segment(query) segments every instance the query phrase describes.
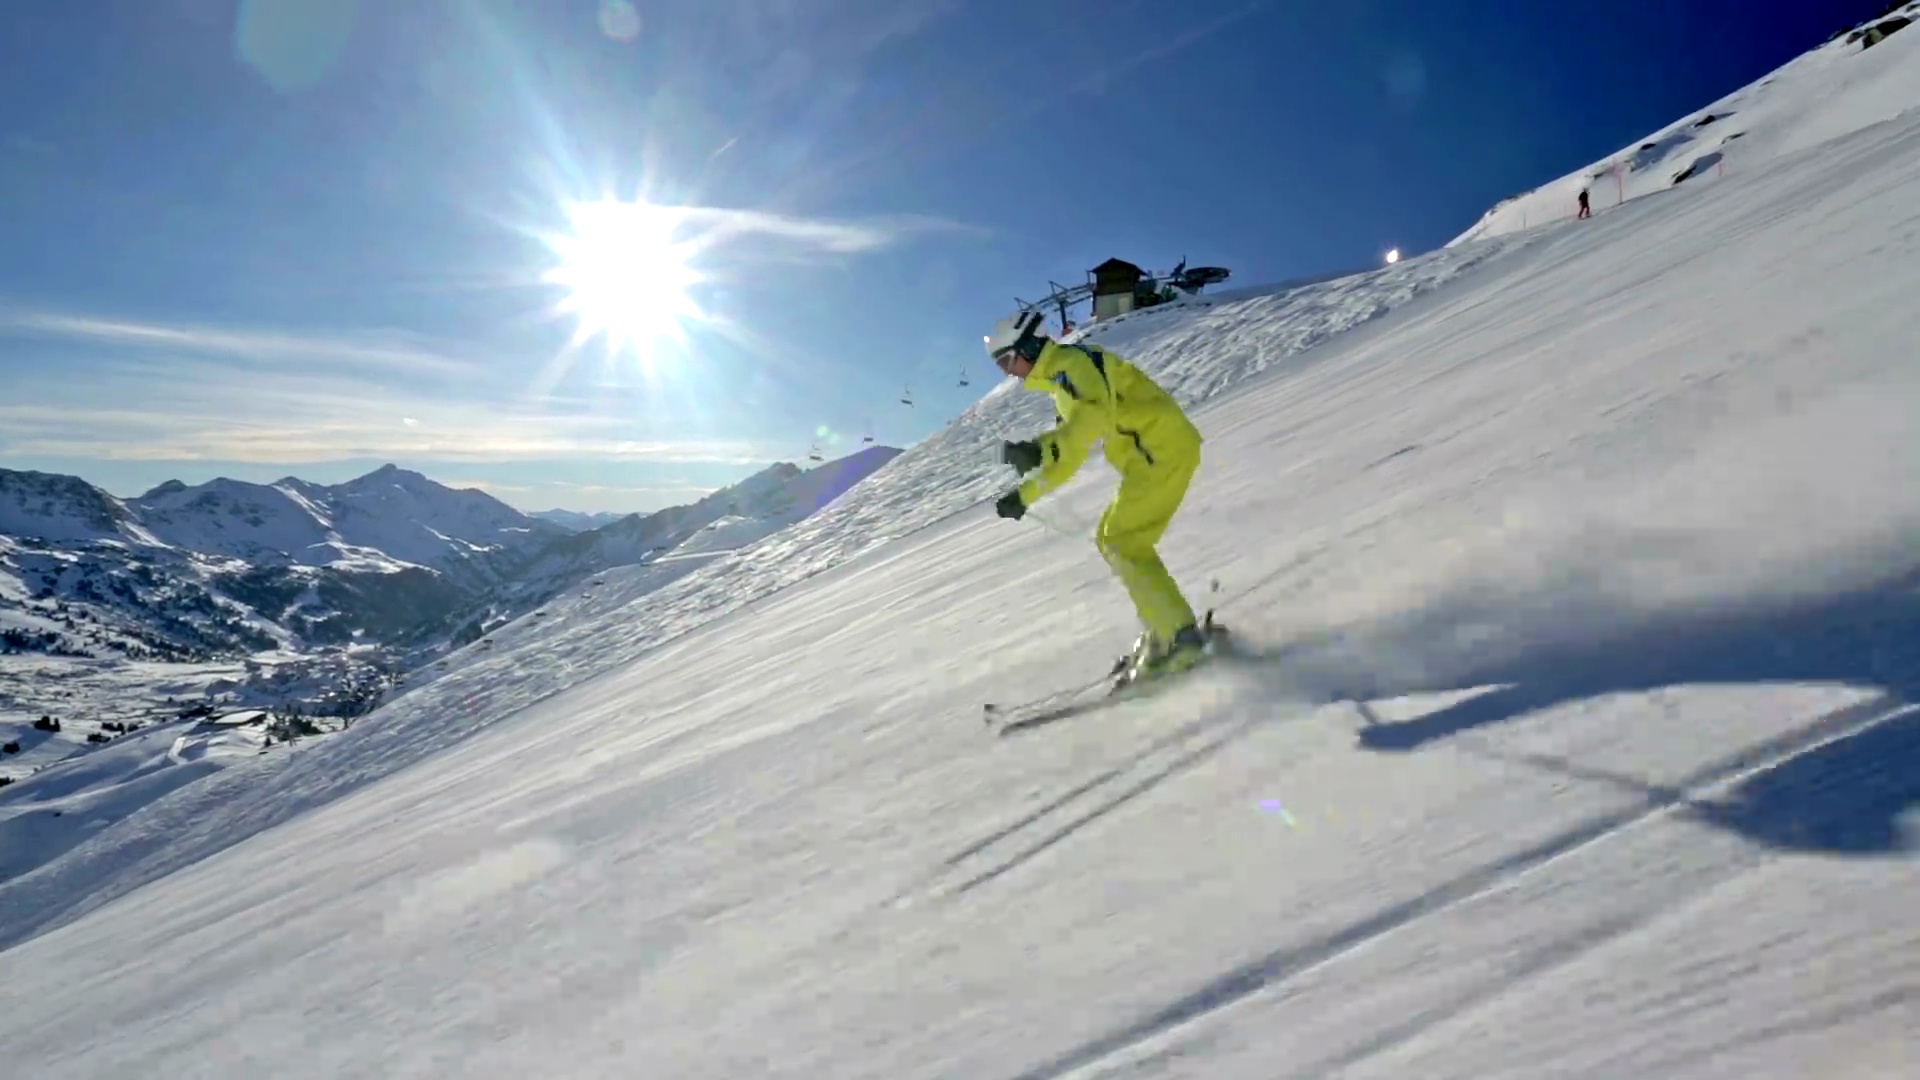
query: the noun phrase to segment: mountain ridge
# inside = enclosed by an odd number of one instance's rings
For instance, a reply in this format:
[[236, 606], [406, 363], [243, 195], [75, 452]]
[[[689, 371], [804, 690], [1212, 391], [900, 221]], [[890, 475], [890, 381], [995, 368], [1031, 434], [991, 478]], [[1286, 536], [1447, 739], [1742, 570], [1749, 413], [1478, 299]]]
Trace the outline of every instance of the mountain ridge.
[[646, 514], [615, 515], [603, 524], [580, 530], [520, 511], [479, 489], [450, 487], [392, 462], [334, 485], [287, 476], [268, 484], [217, 477], [195, 485], [171, 479], [129, 498], [118, 497], [76, 475], [0, 469], [0, 649], [77, 655], [118, 654], [137, 659], [198, 660], [268, 649], [294, 650], [363, 644], [434, 650], [458, 646], [597, 572], [658, 557], [719, 520], [734, 522], [733, 539], [746, 543], [790, 525], [890, 461], [898, 449], [871, 448], [810, 470], [781, 462], [691, 503]]

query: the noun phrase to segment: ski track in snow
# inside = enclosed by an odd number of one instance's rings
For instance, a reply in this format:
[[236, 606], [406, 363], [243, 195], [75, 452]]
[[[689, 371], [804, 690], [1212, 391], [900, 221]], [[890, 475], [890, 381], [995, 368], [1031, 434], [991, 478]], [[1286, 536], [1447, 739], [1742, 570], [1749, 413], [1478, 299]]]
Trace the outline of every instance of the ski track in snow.
[[1198, 600], [1209, 575], [1223, 579], [1223, 616], [1255, 655], [1202, 670], [1167, 692], [1003, 740], [982, 729], [979, 702], [1035, 696], [1096, 673], [1130, 637], [1124, 601], [1084, 537], [1112, 485], [1095, 469], [1016, 526], [979, 506], [1011, 482], [992, 447], [1051, 418], [1045, 399], [1001, 389], [822, 512], [657, 588], [652, 567], [610, 574], [312, 751], [213, 772], [0, 886], [0, 1059], [30, 1075], [1025, 1077], [1905, 1076], [1920, 1058], [1920, 707], [1920, 385], [1906, 348], [1920, 330], [1920, 120], [1887, 104], [1920, 100], [1920, 34], [1899, 34], [1862, 56], [1819, 51], [1739, 107], [1755, 122], [1739, 168], [1572, 223], [1466, 243], [1354, 278], [1138, 313], [1096, 331], [1200, 406], [1208, 460], [1164, 553]]
[[[1459, 907], [1512, 891], [1522, 879], [1682, 807], [1712, 813], [1702, 794], [1717, 784], [1774, 769], [1825, 742], [1858, 734], [1913, 713], [1914, 707], [1892, 707], [1880, 696], [1835, 712], [1764, 747], [1747, 749], [1730, 760], [1711, 764], [1668, 790], [1651, 793], [1643, 803], [1581, 821], [1539, 843], [1470, 870], [1431, 889], [1304, 945], [1289, 945], [1231, 969], [1156, 1012], [1019, 1076], [1019, 1080], [1109, 1075], [1176, 1052], [1178, 1045], [1202, 1041], [1191, 1029], [1290, 980], [1308, 976], [1386, 938], [1444, 916]], [[1511, 989], [1513, 982], [1571, 962], [1671, 911], [1680, 904], [1669, 879], [1658, 902], [1630, 916], [1585, 917], [1592, 925], [1585, 933], [1544, 942], [1539, 955], [1508, 966], [1505, 977], [1474, 995], [1456, 998], [1385, 1029], [1377, 1038], [1321, 1066], [1331, 1072], [1382, 1055], [1440, 1023], [1458, 1016]], [[1731, 849], [1718, 875], [1706, 875], [1699, 863], [1687, 870], [1717, 884], [1759, 862], [1747, 849]], [[1687, 895], [1708, 890], [1713, 884], [1689, 882]]]

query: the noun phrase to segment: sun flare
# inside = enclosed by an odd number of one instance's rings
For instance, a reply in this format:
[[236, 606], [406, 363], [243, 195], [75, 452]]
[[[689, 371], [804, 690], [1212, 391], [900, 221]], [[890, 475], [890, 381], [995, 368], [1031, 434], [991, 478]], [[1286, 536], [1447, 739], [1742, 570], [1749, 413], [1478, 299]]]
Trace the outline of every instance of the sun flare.
[[610, 200], [575, 204], [567, 208], [572, 233], [548, 240], [560, 263], [546, 273], [545, 280], [568, 291], [559, 309], [576, 317], [575, 345], [603, 336], [611, 352], [632, 351], [642, 364], [650, 367], [662, 343], [682, 341], [687, 323], [703, 317], [689, 291], [701, 278], [689, 264], [690, 246], [674, 239], [680, 216], [671, 208]]

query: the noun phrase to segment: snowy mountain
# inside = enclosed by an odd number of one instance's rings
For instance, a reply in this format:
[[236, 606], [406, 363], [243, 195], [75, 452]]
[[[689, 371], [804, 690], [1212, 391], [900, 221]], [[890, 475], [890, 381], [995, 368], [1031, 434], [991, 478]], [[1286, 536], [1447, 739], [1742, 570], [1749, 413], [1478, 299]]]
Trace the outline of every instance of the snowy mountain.
[[809, 469], [781, 462], [692, 503], [642, 515], [629, 515], [610, 524], [551, 542], [521, 574], [506, 595], [518, 602], [544, 600], [584, 579], [612, 568], [640, 564], [660, 564], [646, 579], [654, 589], [698, 569], [703, 563], [783, 531], [827, 507], [899, 456], [899, 449], [877, 445]]
[[541, 544], [566, 534], [562, 528], [526, 517], [481, 492], [451, 491], [416, 474], [388, 466], [345, 484], [324, 487], [289, 478], [270, 486], [220, 479], [192, 487], [172, 481], [133, 499], [121, 500], [77, 478], [0, 469], [0, 646], [16, 651], [183, 660], [357, 639], [402, 640], [433, 631], [485, 589], [511, 576]]
[[1887, 14], [1847, 31], [1753, 83], [1588, 166], [1493, 206], [1475, 225], [1449, 243], [1456, 245], [1574, 218], [1579, 191], [1588, 189], [1595, 214], [1679, 186], [1757, 170], [1853, 131], [1899, 117], [1920, 97], [1920, 74], [1908, 58], [1914, 43], [1906, 36], [1892, 36], [1920, 15], [1920, 2], [1891, 5]]
[[138, 535], [131, 511], [118, 499], [76, 477], [37, 472], [0, 469], [0, 535], [36, 538], [50, 542], [111, 540], [152, 543], [152, 537]]
[[269, 486], [221, 479], [190, 487], [172, 481], [125, 503], [138, 522], [164, 544], [207, 555], [228, 556], [256, 564], [294, 564], [391, 573], [412, 565], [440, 571], [458, 579], [495, 580], [513, 568], [516, 556], [564, 534], [560, 527], [534, 519], [479, 491], [449, 489], [417, 473], [387, 465], [367, 475], [330, 487], [288, 477]]
[[[25, 1076], [279, 1075], [1017, 1077], [1899, 1077], [1913, 1072], [1920, 959], [1920, 457], [1910, 343], [1920, 336], [1920, 83], [1920, 35], [1899, 33], [1843, 60], [1884, 64], [1882, 92], [1820, 141], [1579, 221], [1506, 229], [1353, 278], [1146, 309], [1090, 331], [1176, 389], [1207, 436], [1205, 465], [1162, 549], [1171, 570], [1236, 629], [1244, 650], [1149, 699], [999, 739], [981, 725], [980, 702], [1029, 702], [1096, 676], [1134, 632], [1123, 598], [1086, 536], [1113, 486], [1097, 467], [1014, 524], [983, 505], [1013, 482], [991, 444], [1050, 421], [1045, 398], [1002, 387], [810, 517], [653, 588], [659, 562], [620, 568], [499, 631], [345, 731], [282, 753], [221, 753], [197, 730], [146, 732], [0, 791], [0, 1059]], [[1813, 114], [1860, 71], [1836, 61], [1775, 104]]]
[[269, 486], [220, 478], [192, 487], [173, 480], [133, 499], [121, 500], [75, 477], [0, 469], [0, 535], [54, 542], [80, 540], [170, 547], [210, 557], [237, 559], [256, 564], [283, 564], [388, 572], [410, 565], [475, 577], [498, 576], [500, 556], [536, 547], [564, 533], [559, 527], [531, 518], [479, 491], [450, 489], [390, 464], [365, 476], [329, 487], [288, 477]]
[[548, 510], [533, 512], [530, 516], [557, 524], [572, 531], [579, 532], [608, 525], [630, 515], [622, 513], [607, 511], [591, 513], [585, 513], [556, 508]]
[[[450, 489], [392, 464], [339, 485], [319, 485], [291, 477], [267, 485], [220, 479], [193, 486], [171, 481], [130, 500], [117, 498], [75, 477], [0, 471], [0, 650], [194, 661], [272, 648], [302, 648], [355, 642], [421, 645], [443, 636], [460, 645], [592, 574], [663, 555], [717, 521], [728, 520], [727, 531], [704, 536], [699, 555], [723, 554], [715, 538], [737, 545], [786, 528], [886, 463], [898, 451], [879, 447], [809, 471], [783, 463], [687, 506], [616, 518], [610, 525], [579, 532], [525, 515], [479, 491]], [[700, 565], [695, 560], [655, 577], [661, 584]]]

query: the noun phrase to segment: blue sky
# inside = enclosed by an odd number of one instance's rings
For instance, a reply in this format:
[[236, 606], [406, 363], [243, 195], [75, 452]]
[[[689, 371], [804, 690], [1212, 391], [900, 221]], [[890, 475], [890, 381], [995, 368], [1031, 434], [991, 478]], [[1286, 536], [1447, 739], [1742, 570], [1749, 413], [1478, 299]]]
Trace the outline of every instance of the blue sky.
[[[0, 67], [0, 466], [73, 473], [127, 496], [170, 478], [339, 481], [391, 461], [457, 486], [482, 486], [521, 509], [644, 510], [686, 501], [776, 461], [858, 450], [863, 434], [909, 446], [972, 402], [997, 378], [978, 346], [985, 327], [1013, 306], [1115, 254], [1159, 271], [1180, 260], [1230, 267], [1234, 287], [1373, 265], [1387, 248], [1428, 251], [1467, 229], [1491, 203], [1593, 161], [1764, 73], [1884, 6], [1881, 0], [1577, 4], [1529, 0], [1280, 0], [1183, 5], [1145, 0], [705, 0], [701, 4], [609, 0], [106, 0], [10, 8]], [[594, 205], [640, 197], [673, 215]], [[579, 331], [610, 324], [641, 342]]]

